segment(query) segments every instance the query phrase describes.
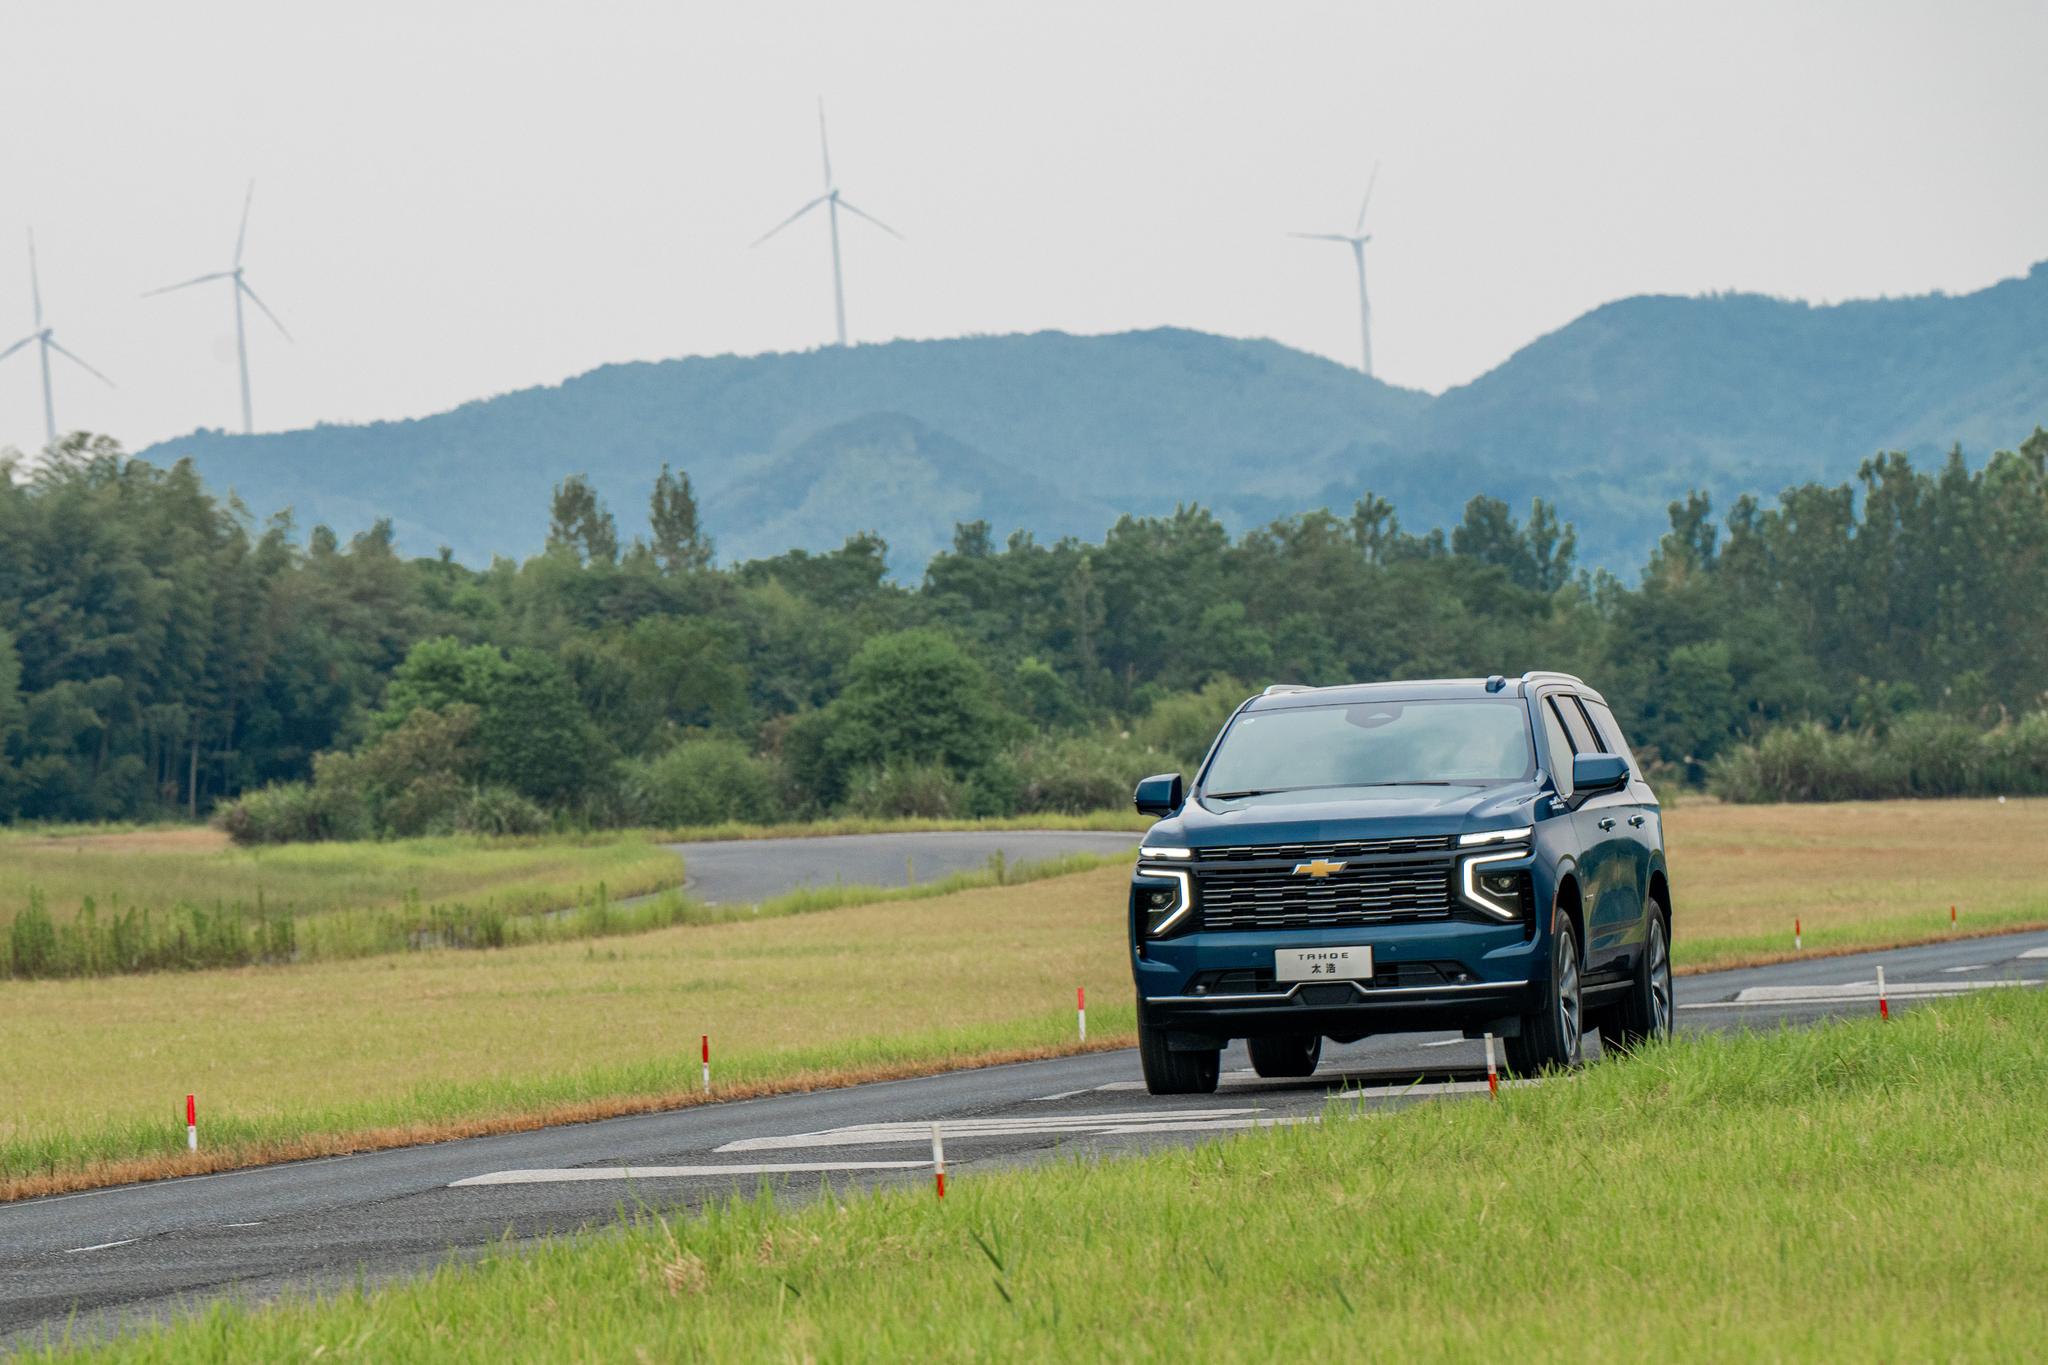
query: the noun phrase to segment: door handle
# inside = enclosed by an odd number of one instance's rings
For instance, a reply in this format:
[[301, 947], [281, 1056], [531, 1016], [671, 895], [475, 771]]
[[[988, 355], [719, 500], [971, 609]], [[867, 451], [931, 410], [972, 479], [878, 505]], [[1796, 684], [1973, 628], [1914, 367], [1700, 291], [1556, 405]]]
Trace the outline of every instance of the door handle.
[[1645, 817], [1639, 814], [1630, 817], [1628, 823], [1631, 827], [1640, 828], [1644, 826], [1645, 822]]
[[1598, 821], [1598, 827], [1603, 831], [1609, 831], [1613, 829], [1616, 822], [1613, 817], [1607, 817]]

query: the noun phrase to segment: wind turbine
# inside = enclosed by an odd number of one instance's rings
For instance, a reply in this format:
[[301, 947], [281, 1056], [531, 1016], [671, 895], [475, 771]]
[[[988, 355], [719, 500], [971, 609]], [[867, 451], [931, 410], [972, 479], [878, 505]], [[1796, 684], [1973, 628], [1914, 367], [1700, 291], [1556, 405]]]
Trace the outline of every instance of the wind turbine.
[[237, 349], [239, 365], [244, 434], [253, 434], [253, 421], [243, 302], [244, 295], [258, 307], [288, 341], [294, 340], [284, 325], [247, 283], [242, 260], [254, 183], [252, 179], [247, 192], [232, 264], [229, 270], [210, 273], [176, 284], [147, 292], [144, 297], [168, 293], [191, 286], [224, 279], [232, 281]]
[[51, 379], [50, 355], [53, 351], [70, 360], [111, 387], [113, 382], [91, 365], [55, 341], [53, 329], [44, 325], [37, 262], [32, 230], [28, 236], [29, 261], [31, 268], [32, 301], [35, 330], [0, 353], [0, 361], [34, 343], [38, 345], [41, 365], [41, 379], [48, 445], [55, 446], [57, 439]]
[[820, 205], [826, 206], [830, 226], [835, 312], [837, 328], [837, 345], [847, 346], [847, 336], [841, 263], [838, 214], [842, 209], [879, 227], [900, 240], [904, 240], [900, 233], [843, 198], [834, 181], [830, 161], [822, 98], [819, 102], [820, 137], [824, 171], [824, 193], [810, 200], [750, 245], [758, 247]]
[[1289, 235], [1300, 239], [1337, 242], [1348, 245], [1352, 251], [1357, 271], [1362, 342], [1362, 372], [1370, 377], [1373, 373], [1369, 302], [1367, 288], [1363, 246], [1372, 239], [1363, 229], [1379, 166], [1375, 162], [1352, 233], [1293, 233]]

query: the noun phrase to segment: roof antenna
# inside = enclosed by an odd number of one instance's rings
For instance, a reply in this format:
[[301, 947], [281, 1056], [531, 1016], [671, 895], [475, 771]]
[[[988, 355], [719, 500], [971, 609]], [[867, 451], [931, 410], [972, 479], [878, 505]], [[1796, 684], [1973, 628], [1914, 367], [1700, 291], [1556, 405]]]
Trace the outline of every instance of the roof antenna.
[[1485, 682], [1485, 691], [1489, 693], [1497, 693], [1503, 690], [1506, 684], [1505, 678], [1501, 675], [1490, 675]]

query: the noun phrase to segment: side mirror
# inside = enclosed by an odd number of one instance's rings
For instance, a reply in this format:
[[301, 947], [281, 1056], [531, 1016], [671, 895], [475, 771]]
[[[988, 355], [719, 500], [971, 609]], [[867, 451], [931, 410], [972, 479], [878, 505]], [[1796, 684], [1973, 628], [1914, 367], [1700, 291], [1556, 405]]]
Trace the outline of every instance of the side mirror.
[[1136, 809], [1143, 814], [1164, 817], [1179, 809], [1184, 804], [1184, 785], [1182, 775], [1176, 772], [1146, 777], [1138, 783], [1134, 798]]
[[1629, 782], [1629, 771], [1626, 759], [1615, 754], [1587, 754], [1574, 757], [1572, 772], [1572, 782], [1575, 794], [1582, 796], [1623, 789]]

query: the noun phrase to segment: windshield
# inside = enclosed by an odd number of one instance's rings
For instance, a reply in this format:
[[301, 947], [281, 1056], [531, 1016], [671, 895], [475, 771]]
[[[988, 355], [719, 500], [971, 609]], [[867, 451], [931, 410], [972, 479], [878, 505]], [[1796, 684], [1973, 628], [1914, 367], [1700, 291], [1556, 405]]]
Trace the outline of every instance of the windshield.
[[1300, 707], [1242, 714], [1230, 728], [1204, 780], [1204, 795], [1219, 797], [1304, 788], [1428, 784], [1480, 785], [1523, 778], [1533, 772], [1533, 755], [1525, 710], [1519, 702], [1503, 698], [1429, 701], [1377, 701], [1345, 706]]

